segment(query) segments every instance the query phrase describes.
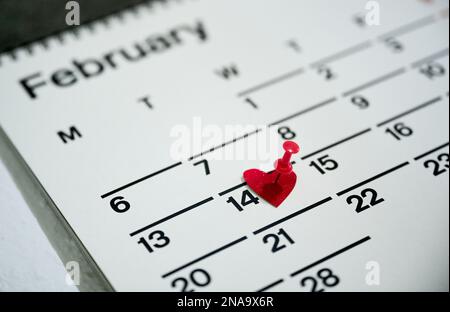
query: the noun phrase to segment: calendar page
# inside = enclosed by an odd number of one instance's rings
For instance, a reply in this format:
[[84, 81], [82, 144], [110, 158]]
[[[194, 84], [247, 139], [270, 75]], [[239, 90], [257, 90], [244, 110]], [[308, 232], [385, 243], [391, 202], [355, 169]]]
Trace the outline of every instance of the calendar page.
[[[147, 3], [0, 56], [0, 126], [54, 204], [114, 290], [121, 291], [449, 291], [449, 110], [448, 1], [399, 0], [395, 1], [205, 0]], [[273, 162], [282, 155], [284, 141], [295, 141], [301, 149], [291, 160], [298, 180], [291, 193], [277, 209], [264, 200], [242, 179], [246, 169], [274, 170]]]

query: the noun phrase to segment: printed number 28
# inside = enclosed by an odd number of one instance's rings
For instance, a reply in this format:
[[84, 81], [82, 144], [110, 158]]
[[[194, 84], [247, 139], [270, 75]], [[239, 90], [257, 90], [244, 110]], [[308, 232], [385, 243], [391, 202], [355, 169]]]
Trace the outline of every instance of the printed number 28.
[[[325, 291], [325, 288], [330, 288], [338, 285], [340, 281], [338, 276], [333, 273], [331, 269], [325, 268], [318, 271], [316, 276], [309, 276], [302, 279], [300, 283], [302, 287], [306, 287], [310, 283], [310, 292], [321, 292]], [[322, 285], [324, 288], [320, 288], [319, 285]]]

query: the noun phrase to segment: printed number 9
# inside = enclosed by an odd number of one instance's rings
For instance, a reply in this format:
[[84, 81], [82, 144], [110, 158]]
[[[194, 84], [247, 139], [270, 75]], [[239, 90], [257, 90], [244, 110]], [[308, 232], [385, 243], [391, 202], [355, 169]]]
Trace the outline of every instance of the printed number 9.
[[369, 101], [364, 97], [362, 96], [355, 96], [351, 98], [351, 102], [356, 106], [361, 109], [367, 109], [370, 105]]

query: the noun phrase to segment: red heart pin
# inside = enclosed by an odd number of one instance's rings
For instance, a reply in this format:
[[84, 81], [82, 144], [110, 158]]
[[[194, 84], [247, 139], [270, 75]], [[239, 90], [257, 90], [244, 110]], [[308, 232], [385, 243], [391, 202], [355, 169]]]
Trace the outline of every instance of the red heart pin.
[[275, 170], [271, 172], [266, 173], [258, 169], [251, 169], [244, 172], [244, 179], [252, 190], [257, 194], [275, 207], [279, 207], [283, 201], [287, 198], [294, 188], [297, 180], [297, 177], [295, 173], [292, 169], [292, 165], [290, 161], [291, 155], [299, 152], [299, 146], [294, 142], [290, 141], [286, 141], [283, 145], [285, 152], [282, 158], [277, 160], [275, 164]]

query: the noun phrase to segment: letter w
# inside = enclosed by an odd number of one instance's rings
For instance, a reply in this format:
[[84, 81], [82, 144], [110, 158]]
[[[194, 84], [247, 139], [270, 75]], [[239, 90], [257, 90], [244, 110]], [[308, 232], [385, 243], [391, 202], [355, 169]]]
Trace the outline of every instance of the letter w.
[[220, 77], [227, 80], [231, 79], [231, 78], [239, 76], [239, 71], [236, 65], [228, 65], [230, 66], [226, 66], [218, 70], [215, 70], [215, 73]]

